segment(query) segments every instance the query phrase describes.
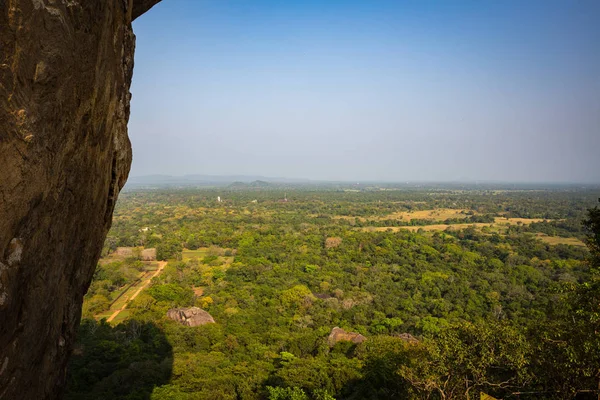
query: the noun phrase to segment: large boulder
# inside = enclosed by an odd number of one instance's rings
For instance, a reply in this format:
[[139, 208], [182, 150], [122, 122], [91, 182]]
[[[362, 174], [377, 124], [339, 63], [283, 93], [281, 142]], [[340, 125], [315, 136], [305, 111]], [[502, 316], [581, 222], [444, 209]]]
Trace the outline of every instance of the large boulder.
[[338, 327], [334, 327], [328, 337], [328, 344], [331, 348], [337, 343], [341, 341], [349, 341], [353, 343], [358, 344], [363, 342], [368, 339], [359, 333], [353, 332], [348, 332], [343, 329]]
[[215, 321], [209, 313], [202, 309], [197, 307], [192, 307], [188, 308], [178, 308], [170, 309], [167, 313], [167, 317], [180, 323], [184, 325], [193, 327], [210, 323], [215, 323]]
[[59, 399], [64, 389], [67, 361], [72, 350], [81, 312], [82, 301], [91, 281], [111, 220], [118, 194], [127, 179], [131, 161], [131, 149], [127, 131], [135, 40], [131, 22], [159, 0], [0, 0], [0, 371], [0, 399]]

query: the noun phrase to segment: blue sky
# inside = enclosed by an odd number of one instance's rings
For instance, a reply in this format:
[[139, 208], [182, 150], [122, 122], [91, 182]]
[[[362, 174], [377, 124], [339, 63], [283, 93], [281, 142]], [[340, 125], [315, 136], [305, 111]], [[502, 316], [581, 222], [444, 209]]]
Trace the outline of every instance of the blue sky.
[[330, 180], [479, 180], [600, 182], [600, 1], [228, 1], [164, 0], [134, 23], [137, 40], [130, 133], [134, 149], [133, 176], [152, 174], [202, 174], [221, 175], [242, 174]]

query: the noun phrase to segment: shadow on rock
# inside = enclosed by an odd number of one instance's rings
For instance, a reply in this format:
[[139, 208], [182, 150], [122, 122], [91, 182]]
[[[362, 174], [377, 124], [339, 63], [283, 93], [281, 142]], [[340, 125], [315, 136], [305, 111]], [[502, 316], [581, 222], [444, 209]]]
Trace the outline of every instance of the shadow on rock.
[[82, 321], [77, 342], [68, 369], [66, 400], [119, 399], [132, 399], [141, 400], [150, 399], [154, 388], [168, 383], [171, 377], [173, 364], [172, 349], [163, 332], [153, 323], [130, 320], [113, 327], [104, 320], [99, 322], [88, 319]]

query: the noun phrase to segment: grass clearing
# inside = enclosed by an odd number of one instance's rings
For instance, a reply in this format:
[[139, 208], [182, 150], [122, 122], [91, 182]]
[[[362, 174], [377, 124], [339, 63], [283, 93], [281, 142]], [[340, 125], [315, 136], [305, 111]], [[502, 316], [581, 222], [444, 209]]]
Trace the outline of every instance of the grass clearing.
[[[379, 232], [390, 229], [395, 232], [404, 229], [415, 232], [421, 229], [424, 231], [442, 231], [448, 229], [457, 230], [472, 227], [478, 228], [487, 227], [495, 231], [499, 232], [507, 227], [511, 225], [528, 225], [537, 222], [548, 221], [548, 220], [536, 218], [516, 218], [496, 217], [494, 223], [470, 223], [448, 224], [439, 223], [435, 224], [427, 225], [403, 226], [399, 227], [366, 227], [358, 228], [364, 231]], [[464, 219], [468, 216], [464, 214], [460, 214], [460, 210], [441, 209], [439, 210], [426, 210], [413, 213], [411, 218], [418, 219], [432, 219], [446, 217], [443, 219], [452, 218], [460, 218], [456, 215], [462, 215]], [[431, 211], [440, 211], [438, 214]], [[452, 215], [450, 211], [456, 212]]]
[[208, 248], [200, 248], [196, 250], [190, 250], [184, 249], [182, 252], [182, 260], [185, 261], [195, 258], [201, 259], [208, 255]]
[[437, 221], [444, 221], [447, 219], [463, 219], [468, 217], [466, 209], [457, 209], [439, 208], [441, 209], [423, 210], [404, 212], [400, 212], [394, 213], [381, 217], [381, 219], [397, 219], [406, 221], [410, 221], [414, 219], [429, 219]]
[[548, 221], [552, 221], [548, 219], [532, 218], [513, 218], [499, 217], [495, 217], [495, 224], [516, 225], [520, 224], [527, 225], [533, 223]]
[[138, 279], [130, 286], [125, 288], [120, 292], [114, 294], [114, 301], [111, 305], [109, 310], [104, 311], [94, 316], [98, 320], [105, 318], [113, 324], [117, 324], [122, 321], [128, 316], [130, 312], [127, 308], [130, 302], [144, 289], [148, 286], [152, 279], [160, 273], [166, 264], [166, 262], [151, 262], [145, 263], [146, 265], [145, 271], [141, 273]]
[[582, 247], [586, 247], [586, 244], [577, 238], [572, 237], [568, 238], [555, 236], [549, 236], [541, 233], [537, 233], [536, 237], [548, 244], [552, 245], [556, 245], [561, 244], [577, 246]]
[[104, 318], [108, 319], [113, 313], [115, 311], [111, 310], [107, 310], [103, 312], [95, 315], [96, 320], [98, 320], [98, 321]]
[[[413, 211], [405, 212], [405, 211], [388, 214], [381, 216], [364, 217], [352, 216], [333, 216], [332, 219], [353, 221], [358, 218], [361, 222], [370, 221], [399, 220], [409, 222], [413, 220], [431, 220], [437, 223], [427, 226], [437, 226], [431, 229], [445, 229], [448, 225], [442, 223], [448, 219], [465, 219], [469, 217], [469, 210], [465, 209], [455, 209], [441, 208], [435, 209]], [[537, 222], [552, 221], [548, 219], [536, 218], [517, 218], [495, 217], [495, 224], [504, 225], [516, 225], [521, 224], [526, 225]], [[463, 225], [489, 225], [489, 223], [473, 223], [469, 224], [451, 224], [452, 226]], [[474, 215], [479, 215], [475, 212], [470, 212]]]
[[403, 229], [408, 230], [414, 232], [420, 229], [424, 231], [443, 231], [448, 228], [456, 230], [463, 229], [469, 227], [475, 227], [480, 228], [486, 226], [491, 227], [495, 224], [485, 223], [472, 223], [468, 224], [438, 224], [418, 226], [385, 227], [366, 227], [358, 228], [364, 231], [371, 232], [383, 232], [389, 230], [396, 232]]
[[[442, 208], [438, 209], [421, 210], [411, 211], [401, 211], [379, 216], [362, 217], [352, 216], [333, 216], [332, 219], [345, 220], [351, 220], [353, 221], [358, 218], [358, 220], [363, 221], [371, 220], [375, 221], [394, 220], [398, 220], [410, 222], [411, 220], [418, 219], [426, 219], [436, 221], [444, 221], [448, 219], [464, 219], [470, 216], [466, 213], [470, 211], [466, 209], [457, 209]], [[478, 213], [472, 213], [475, 215]]]
[[218, 261], [220, 261], [221, 265], [228, 266], [233, 262], [233, 254], [235, 254], [235, 250], [216, 247], [209, 248], [201, 248], [194, 250], [183, 249], [182, 254], [182, 261], [188, 261], [192, 259], [198, 259], [201, 263], [205, 257], [210, 256], [216, 256]]
[[110, 322], [114, 325], [117, 325], [122, 322], [129, 317], [132, 311], [129, 309], [125, 309], [119, 312], [119, 314]]

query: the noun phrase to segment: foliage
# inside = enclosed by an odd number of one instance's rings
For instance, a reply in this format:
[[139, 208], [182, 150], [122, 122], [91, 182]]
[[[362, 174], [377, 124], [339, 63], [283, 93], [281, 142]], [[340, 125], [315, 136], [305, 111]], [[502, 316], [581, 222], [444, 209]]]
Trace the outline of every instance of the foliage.
[[[350, 192], [322, 189], [287, 190], [288, 202], [279, 202], [285, 192], [272, 188], [256, 190], [186, 190], [126, 192], [121, 196], [106, 248], [141, 243], [158, 248], [159, 257], [171, 260], [158, 278], [129, 305], [131, 318], [150, 332], [132, 340], [126, 323], [115, 327], [85, 320], [79, 338], [84, 352], [72, 361], [67, 398], [222, 399], [346, 399], [477, 398], [481, 392], [504, 399], [526, 391], [534, 398], [569, 398], [598, 387], [599, 336], [598, 209], [591, 210], [584, 224], [579, 223], [599, 193], [587, 190], [509, 190], [442, 188]], [[140, 268], [126, 261], [100, 265], [84, 304], [85, 315], [97, 314], [140, 274]], [[195, 327], [182, 326], [165, 318], [168, 308], [195, 305], [207, 310], [218, 323]], [[581, 238], [590, 233], [590, 249], [544, 243], [536, 237], [537, 232]], [[340, 342], [330, 347], [328, 336], [335, 326], [367, 336], [365, 343]], [[493, 221], [509, 218], [540, 218], [536, 222], [504, 225]], [[408, 220], [396, 216], [428, 211], [428, 217]], [[455, 209], [454, 217], [435, 216], [440, 209]], [[443, 231], [429, 230], [430, 223], [451, 226]], [[226, 201], [214, 202], [218, 194]]]
[[76, 353], [72, 357], [68, 375], [69, 389], [65, 398], [69, 400], [98, 399], [143, 399], [150, 395], [154, 387], [168, 382], [171, 373], [172, 355], [171, 347], [161, 330], [152, 323], [140, 323], [134, 320], [130, 320], [113, 328], [103, 320], [99, 323], [93, 320], [85, 319], [80, 326]]

